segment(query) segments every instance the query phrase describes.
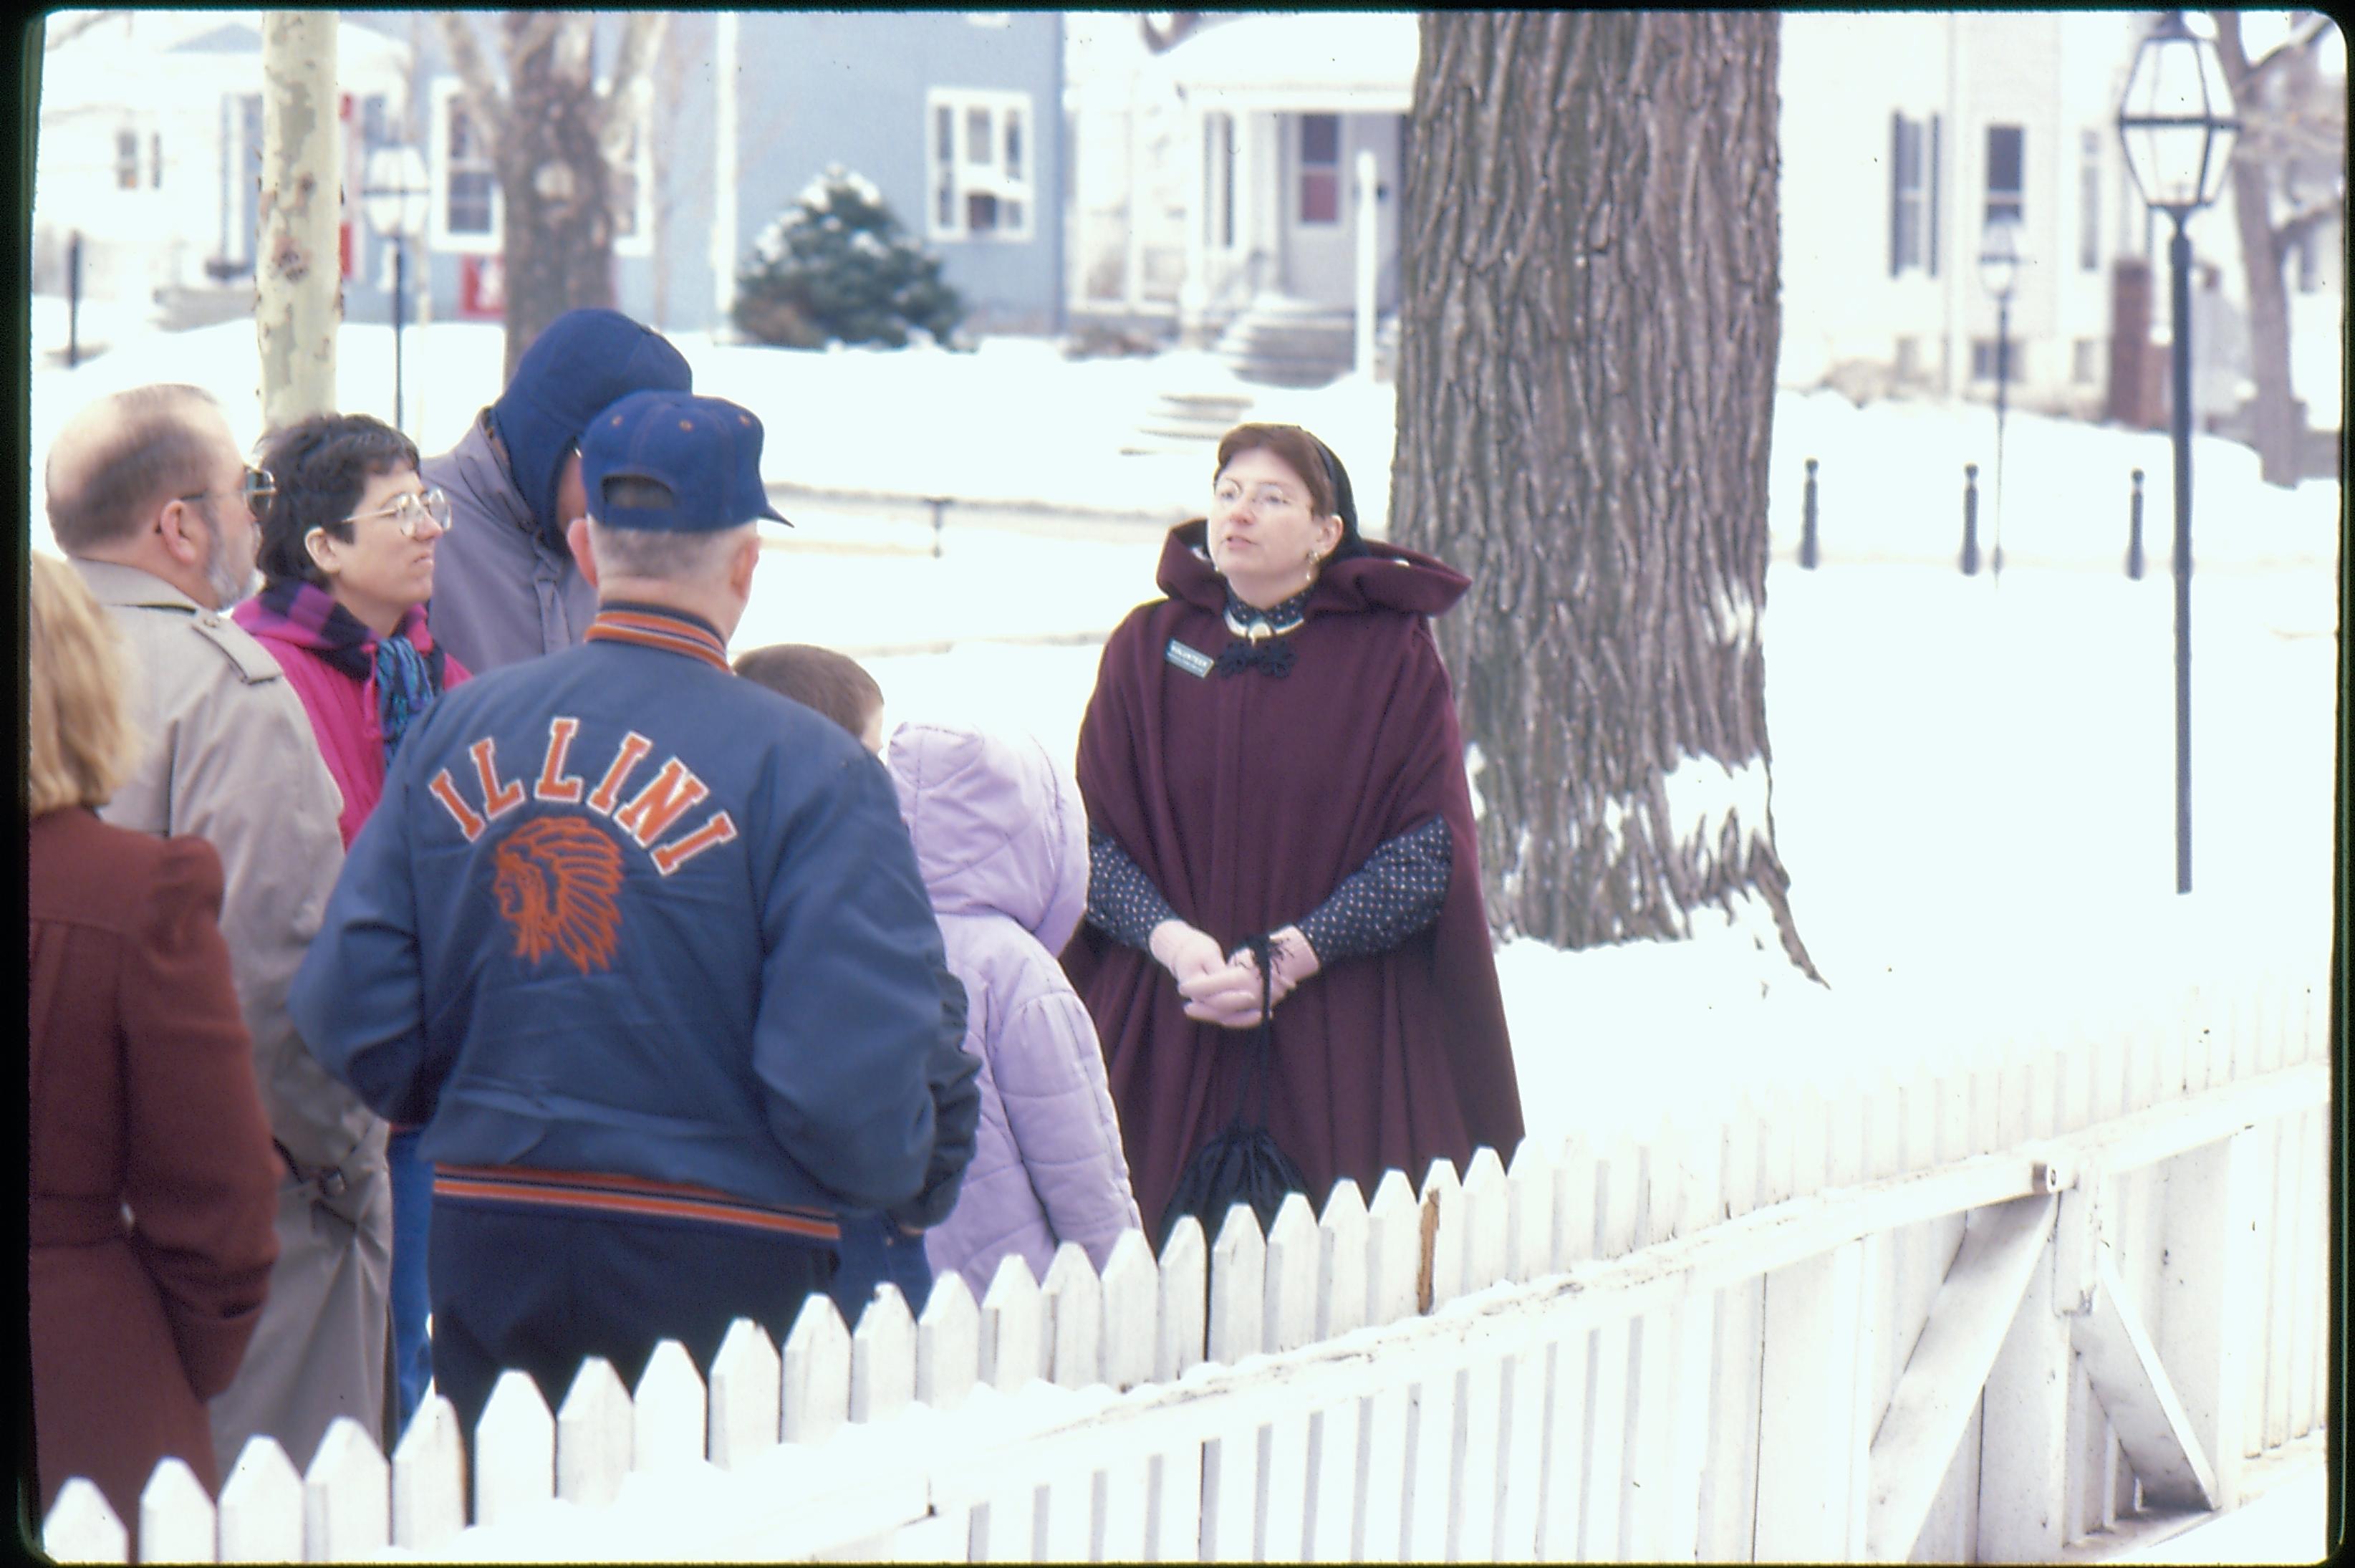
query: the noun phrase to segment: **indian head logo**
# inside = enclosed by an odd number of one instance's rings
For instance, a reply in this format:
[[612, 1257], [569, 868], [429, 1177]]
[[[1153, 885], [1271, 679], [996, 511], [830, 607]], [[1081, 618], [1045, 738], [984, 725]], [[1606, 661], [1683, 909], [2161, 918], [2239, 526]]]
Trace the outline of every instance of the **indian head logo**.
[[621, 850], [609, 836], [583, 817], [551, 815], [529, 819], [506, 837], [494, 852], [494, 891], [499, 912], [515, 935], [515, 955], [536, 965], [554, 948], [584, 974], [611, 968], [621, 926], [617, 898], [624, 878]]

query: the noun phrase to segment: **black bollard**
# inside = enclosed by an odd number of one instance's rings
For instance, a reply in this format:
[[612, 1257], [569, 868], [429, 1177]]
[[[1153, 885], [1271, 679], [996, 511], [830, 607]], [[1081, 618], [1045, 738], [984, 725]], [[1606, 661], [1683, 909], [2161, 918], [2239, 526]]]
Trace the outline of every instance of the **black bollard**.
[[1811, 457], [1805, 461], [1806, 475], [1803, 507], [1803, 529], [1797, 562], [1803, 569], [1815, 570], [1819, 560], [1817, 481], [1818, 460]]
[[1966, 482], [1964, 496], [1964, 539], [1960, 560], [1961, 570], [1965, 575], [1976, 575], [1979, 565], [1979, 553], [1976, 529], [1977, 507], [1977, 475], [1978, 471], [1977, 464], [1966, 464], [1965, 467]]
[[935, 560], [942, 557], [942, 536], [945, 508], [951, 504], [951, 497], [927, 497], [927, 504], [931, 507], [934, 537], [932, 553]]
[[69, 240], [67, 289], [69, 311], [69, 337], [66, 353], [67, 368], [78, 366], [79, 357], [78, 318], [80, 295], [82, 240], [80, 230], [75, 230]]
[[2138, 467], [2131, 470], [2130, 528], [2129, 547], [2126, 559], [2126, 573], [2131, 580], [2140, 580], [2144, 574], [2145, 558], [2142, 529], [2144, 494], [2144, 471]]

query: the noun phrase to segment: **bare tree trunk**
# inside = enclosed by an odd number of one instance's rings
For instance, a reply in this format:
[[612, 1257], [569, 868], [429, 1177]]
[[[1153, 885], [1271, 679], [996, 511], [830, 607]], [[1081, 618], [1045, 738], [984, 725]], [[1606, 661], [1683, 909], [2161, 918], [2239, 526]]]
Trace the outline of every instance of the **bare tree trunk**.
[[[2284, 273], [2286, 259], [2272, 221], [2273, 171], [2252, 149], [2234, 158], [2231, 170], [2232, 202], [2247, 291], [2250, 368], [2254, 389], [2250, 434], [2260, 457], [2262, 480], [2269, 485], [2295, 485], [2298, 481], [2302, 411], [2297, 408], [2291, 380], [2288, 306]], [[2248, 105], [2253, 94], [2264, 90], [2254, 80], [2243, 43], [2240, 13], [2221, 9], [2211, 12], [2216, 25], [2220, 60], [2237, 103]]]
[[1392, 537], [1445, 558], [1475, 579], [1466, 606], [1437, 623], [1484, 802], [1480, 848], [1492, 922], [1566, 948], [1691, 935], [1695, 912], [1717, 906], [1818, 979], [1790, 916], [1786, 875], [1773, 844], [1759, 620], [1765, 591], [1767, 462], [1778, 332], [1777, 18], [1769, 13], [1426, 13], [1404, 183], [1400, 425], [1392, 487]]
[[1156, 55], [1166, 52], [1192, 35], [1201, 24], [1202, 13], [1178, 12], [1174, 13], [1139, 13], [1138, 18], [1141, 33], [1149, 51]]
[[667, 18], [655, 12], [626, 16], [605, 92], [598, 93], [593, 75], [594, 13], [506, 12], [500, 19], [508, 69], [504, 88], [486, 62], [470, 13], [444, 13], [441, 21], [453, 68], [465, 85], [469, 111], [489, 145], [504, 203], [503, 258], [506, 305], [506, 378], [511, 379], [523, 353], [549, 324], [570, 308], [614, 305], [613, 174], [627, 147], [632, 117], [638, 112], [637, 88], [661, 50]]
[[592, 17], [589, 15], [512, 12], [506, 15], [512, 109], [497, 162], [505, 204], [504, 250], [507, 376], [511, 378], [523, 351], [555, 317], [574, 307], [614, 305], [612, 219], [607, 165], [599, 145], [597, 105], [591, 77]]
[[262, 13], [263, 112], [256, 315], [264, 425], [271, 430], [335, 407], [336, 336], [342, 311], [338, 226], [342, 194], [336, 69], [336, 12], [280, 9]]

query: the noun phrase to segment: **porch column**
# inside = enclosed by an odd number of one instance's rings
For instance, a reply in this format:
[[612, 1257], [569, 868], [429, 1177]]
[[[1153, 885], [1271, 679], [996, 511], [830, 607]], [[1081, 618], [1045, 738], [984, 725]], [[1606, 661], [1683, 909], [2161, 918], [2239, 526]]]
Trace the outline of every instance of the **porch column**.
[[1186, 183], [1186, 272], [1179, 292], [1181, 341], [1199, 336], [1208, 299], [1206, 270], [1208, 261], [1204, 230], [1206, 219], [1205, 188], [1208, 164], [1205, 155], [1205, 115], [1199, 104], [1188, 98], [1185, 123], [1189, 150], [1184, 163], [1190, 175]]
[[[1122, 211], [1125, 228], [1123, 260], [1123, 306], [1132, 320], [1140, 314], [1142, 304], [1143, 273], [1142, 235], [1139, 219], [1139, 194], [1145, 187], [1146, 172], [1139, 123], [1142, 114], [1141, 73], [1131, 75], [1124, 120], [1126, 174], [1126, 185]], [[1079, 209], [1084, 214], [1087, 205], [1083, 199]]]
[[1287, 228], [1286, 139], [1294, 133], [1295, 115], [1271, 110], [1261, 115], [1254, 165], [1254, 213], [1252, 251], [1257, 260], [1251, 279], [1253, 295], [1284, 292], [1284, 237]]
[[1232, 162], [1234, 189], [1230, 199], [1234, 221], [1227, 261], [1230, 276], [1240, 268], [1248, 285], [1256, 281], [1252, 255], [1263, 240], [1256, 208], [1260, 194], [1257, 168], [1261, 115], [1249, 108], [1238, 106], [1231, 113], [1234, 155]]
[[1354, 219], [1356, 226], [1355, 373], [1361, 380], [1371, 381], [1374, 373], [1375, 293], [1380, 216], [1378, 208], [1376, 158], [1372, 150], [1361, 148], [1355, 154], [1355, 187]]

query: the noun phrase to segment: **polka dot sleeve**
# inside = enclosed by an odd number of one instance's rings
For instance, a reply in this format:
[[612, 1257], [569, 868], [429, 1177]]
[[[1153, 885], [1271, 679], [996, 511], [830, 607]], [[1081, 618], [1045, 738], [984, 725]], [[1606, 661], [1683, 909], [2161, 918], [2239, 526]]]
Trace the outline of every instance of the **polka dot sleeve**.
[[1090, 878], [1086, 909], [1086, 921], [1122, 944], [1147, 952], [1152, 931], [1164, 921], [1181, 918], [1139, 866], [1110, 835], [1090, 829]]
[[1435, 816], [1420, 827], [1387, 840], [1313, 912], [1297, 923], [1324, 967], [1342, 959], [1389, 951], [1435, 923], [1442, 910], [1452, 867], [1452, 838], [1444, 820]]

